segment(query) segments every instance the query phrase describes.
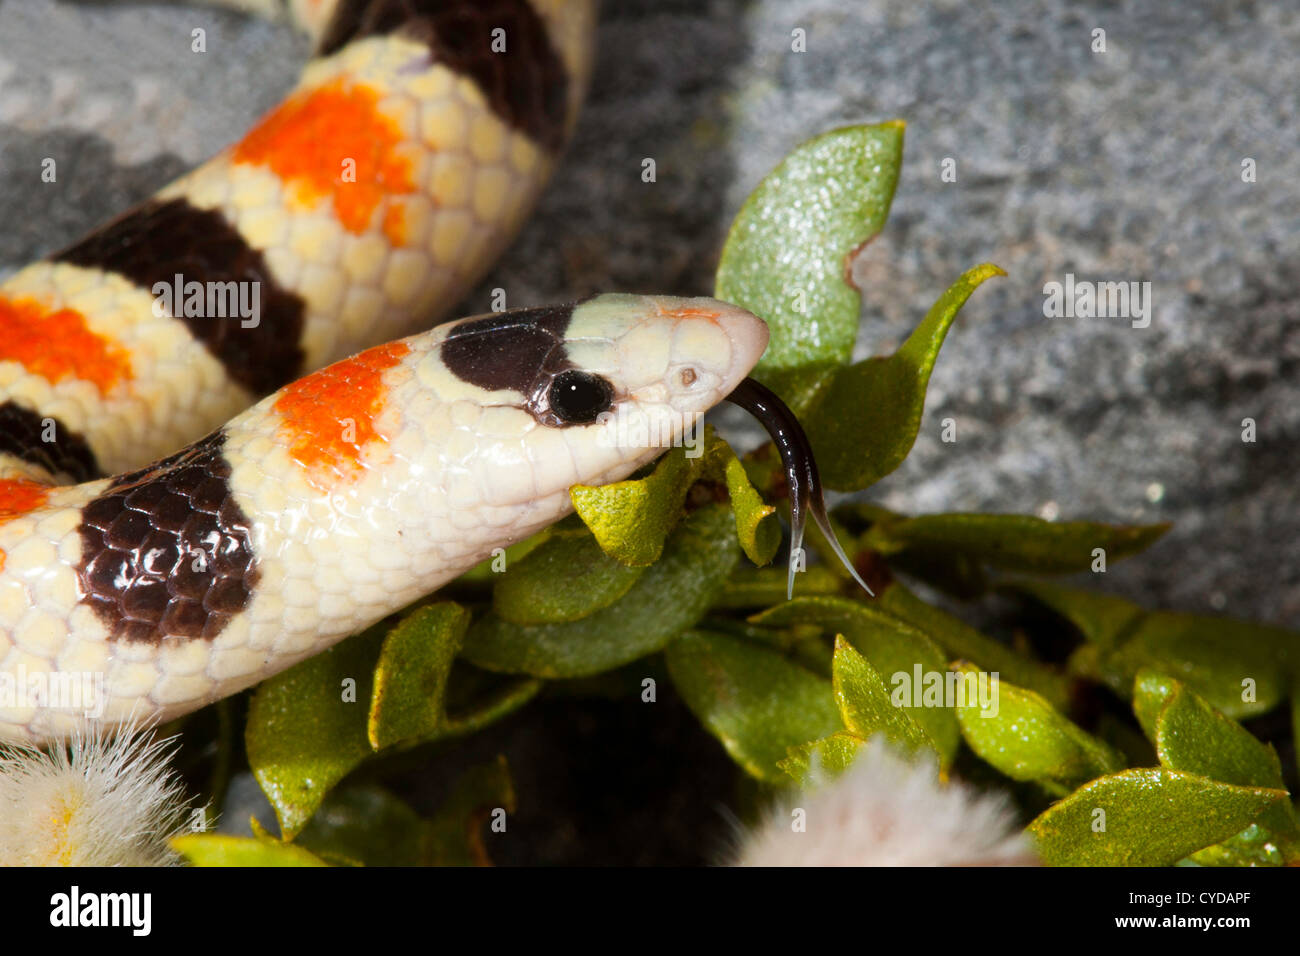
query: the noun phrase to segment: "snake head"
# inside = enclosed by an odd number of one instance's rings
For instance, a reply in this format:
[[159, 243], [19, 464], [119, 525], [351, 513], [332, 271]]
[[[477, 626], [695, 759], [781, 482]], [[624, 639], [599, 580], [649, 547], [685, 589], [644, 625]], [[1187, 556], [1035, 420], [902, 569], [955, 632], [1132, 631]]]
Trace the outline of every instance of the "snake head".
[[[533, 495], [556, 493], [574, 484], [597, 484], [619, 479], [687, 437], [706, 411], [718, 404], [747, 376], [767, 345], [769, 331], [763, 321], [747, 311], [714, 299], [614, 294], [602, 294], [568, 305], [516, 310], [462, 320], [449, 326], [438, 350], [442, 398], [468, 399], [493, 412], [479, 419], [479, 455], [494, 474], [489, 483], [531, 488]], [[516, 472], [510, 482], [501, 477], [501, 469], [531, 467], [531, 476]]]
[[670, 446], [679, 440], [707, 411], [725, 398], [750, 372], [768, 343], [768, 326], [750, 312], [714, 299], [610, 294], [598, 296], [578, 305], [566, 333], [566, 351], [576, 369], [553, 377], [548, 387], [548, 406], [573, 420], [596, 421], [606, 430], [605, 440], [623, 448]]

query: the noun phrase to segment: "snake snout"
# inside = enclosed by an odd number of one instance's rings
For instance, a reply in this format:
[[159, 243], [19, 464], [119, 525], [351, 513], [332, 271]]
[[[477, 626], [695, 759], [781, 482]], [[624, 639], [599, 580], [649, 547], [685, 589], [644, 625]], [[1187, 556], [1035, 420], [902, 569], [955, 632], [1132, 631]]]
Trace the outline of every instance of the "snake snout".
[[717, 302], [720, 307], [715, 321], [726, 334], [731, 344], [731, 365], [728, 380], [736, 385], [749, 374], [760, 359], [768, 344], [770, 333], [768, 326], [761, 318], [742, 308], [727, 303]]

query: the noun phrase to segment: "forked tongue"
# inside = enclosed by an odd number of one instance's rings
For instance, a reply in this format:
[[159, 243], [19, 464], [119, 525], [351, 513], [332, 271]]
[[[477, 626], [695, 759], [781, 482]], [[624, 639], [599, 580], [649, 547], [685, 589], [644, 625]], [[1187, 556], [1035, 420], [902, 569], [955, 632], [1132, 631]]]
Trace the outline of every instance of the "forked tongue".
[[748, 411], [763, 425], [779, 452], [786, 477], [791, 505], [791, 549], [788, 570], [787, 597], [792, 598], [797, 556], [802, 546], [807, 515], [811, 514], [830, 547], [857, 583], [869, 594], [875, 595], [858, 573], [841, 547], [827, 515], [819, 473], [808, 438], [793, 412], [770, 390], [752, 378], [746, 378], [726, 397], [728, 401]]

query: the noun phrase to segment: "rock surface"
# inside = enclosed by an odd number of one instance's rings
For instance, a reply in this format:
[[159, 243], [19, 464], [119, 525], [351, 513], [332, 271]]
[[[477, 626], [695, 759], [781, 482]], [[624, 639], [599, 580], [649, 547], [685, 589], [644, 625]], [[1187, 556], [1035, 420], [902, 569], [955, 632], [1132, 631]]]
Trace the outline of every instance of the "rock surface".
[[[486, 308], [488, 288], [503, 286], [511, 304], [556, 300], [602, 288], [705, 294], [727, 225], [747, 192], [794, 144], [837, 123], [903, 118], [908, 123], [906, 163], [889, 226], [856, 263], [864, 294], [862, 353], [896, 345], [950, 281], [976, 262], [995, 261], [1011, 275], [978, 291], [951, 336], [934, 376], [921, 436], [906, 465], [873, 490], [873, 498], [900, 510], [1020, 511], [1121, 521], [1174, 520], [1176, 529], [1149, 553], [1091, 582], [1151, 604], [1300, 625], [1300, 519], [1295, 473], [1300, 426], [1300, 152], [1294, 145], [1300, 102], [1300, 12], [1286, 4], [935, 3], [823, 0], [610, 0], [605, 4], [593, 92], [574, 144], [533, 221], [464, 311]], [[0, 0], [0, 275], [64, 244], [236, 137], [290, 86], [308, 48], [288, 29], [218, 10]], [[1043, 285], [1068, 273], [1095, 281], [1150, 281], [1154, 316], [1146, 329], [1120, 319], [1045, 319]], [[41, 184], [40, 162], [58, 158], [58, 184]], [[207, 54], [189, 51], [194, 27], [207, 30]], [[656, 159], [657, 182], [641, 182], [641, 160]], [[956, 420], [957, 442], [939, 441], [944, 418]], [[807, 53], [791, 52], [793, 29], [806, 30]], [[1244, 418], [1257, 422], [1258, 441], [1242, 442]], [[1242, 182], [1242, 160], [1255, 160], [1257, 182]], [[945, 158], [955, 161], [956, 182], [940, 178]], [[1105, 52], [1093, 52], [1095, 29], [1105, 30]]]

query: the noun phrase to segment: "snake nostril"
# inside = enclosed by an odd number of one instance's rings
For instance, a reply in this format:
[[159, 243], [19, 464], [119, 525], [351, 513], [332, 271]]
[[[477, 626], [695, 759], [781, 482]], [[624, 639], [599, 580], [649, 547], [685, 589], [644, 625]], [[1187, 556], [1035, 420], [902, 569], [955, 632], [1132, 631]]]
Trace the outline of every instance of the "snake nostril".
[[678, 375], [680, 384], [684, 387], [688, 387], [694, 384], [698, 377], [696, 370], [688, 367], [681, 370]]

